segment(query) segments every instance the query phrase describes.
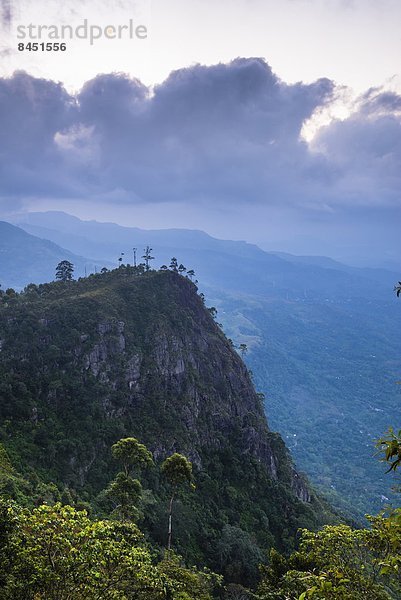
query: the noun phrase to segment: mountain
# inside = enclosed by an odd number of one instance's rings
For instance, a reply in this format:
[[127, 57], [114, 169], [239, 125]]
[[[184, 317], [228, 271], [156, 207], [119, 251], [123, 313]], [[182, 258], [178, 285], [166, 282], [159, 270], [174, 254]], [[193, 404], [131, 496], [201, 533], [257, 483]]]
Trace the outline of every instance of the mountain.
[[144, 247], [149, 244], [153, 249], [158, 264], [168, 263], [173, 255], [195, 269], [202, 286], [256, 295], [267, 295], [286, 299], [311, 296], [322, 299], [328, 296], [383, 298], [397, 275], [383, 269], [353, 268], [324, 257], [297, 257], [289, 254], [263, 251], [258, 246], [241, 241], [221, 240], [212, 237], [202, 231], [177, 229], [157, 230], [147, 230], [94, 221], [84, 221], [62, 212], [50, 211], [42, 213], [28, 213], [18, 218], [18, 225], [31, 234], [50, 240], [78, 254], [94, 257], [118, 264], [118, 258], [124, 252], [124, 262], [133, 263], [133, 248], [137, 247], [138, 263]]
[[78, 276], [84, 275], [86, 267], [89, 272], [95, 269], [97, 262], [78, 256], [71, 252], [46, 239], [41, 239], [26, 232], [22, 229], [4, 221], [0, 221], [0, 282], [4, 288], [9, 287], [20, 289], [29, 283], [38, 283], [53, 280], [56, 266], [61, 260], [66, 259], [74, 264]]
[[138, 247], [138, 257], [147, 243], [152, 246], [156, 266], [168, 264], [172, 255], [194, 270], [209, 303], [218, 307], [218, 320], [236, 345], [244, 343], [248, 348], [245, 358], [259, 389], [266, 397], [266, 412], [274, 428], [282, 433], [299, 466], [337, 507], [361, 519], [366, 512], [375, 513], [390, 500], [397, 500], [392, 491], [394, 483], [377, 460], [374, 443], [390, 425], [395, 425], [399, 402], [401, 339], [395, 333], [401, 327], [401, 313], [399, 303], [392, 290], [400, 274], [382, 269], [350, 267], [327, 257], [311, 257], [264, 251], [252, 244], [216, 239], [201, 231], [172, 230], [148, 231], [93, 221], [82, 221], [64, 213], [48, 212], [25, 215], [21, 226], [67, 247], [76, 253], [114, 261], [124, 252], [124, 261], [132, 262], [132, 247]]
[[[274, 544], [283, 549], [292, 546], [298, 526], [316, 526], [330, 515], [304, 479], [295, 470], [282, 438], [268, 428], [261, 401], [251, 382], [248, 370], [207, 309], [191, 281], [173, 272], [149, 272], [141, 275], [133, 268], [122, 267], [111, 272], [95, 275], [77, 282], [44, 284], [17, 296], [3, 294], [0, 312], [0, 439], [18, 469], [30, 482], [38, 477], [45, 482], [55, 481], [60, 490], [74, 490], [78, 497], [96, 505], [99, 495], [114, 475], [116, 467], [111, 458], [109, 447], [121, 437], [135, 436], [148, 446], [157, 462], [176, 451], [186, 454], [193, 462], [197, 489], [186, 501], [180, 501], [176, 519], [175, 546], [189, 559], [204, 562], [222, 571], [221, 559], [210, 548], [217, 548], [225, 526], [233, 527], [232, 534], [244, 538], [259, 561], [263, 550]], [[165, 533], [165, 506], [161, 490], [163, 485], [151, 472], [147, 483], [151, 491], [144, 526], [152, 540], [163, 545]]]
[[335, 506], [353, 514], [358, 519], [367, 513], [374, 514], [390, 502], [398, 504], [399, 499], [392, 489], [396, 483], [378, 459], [375, 443], [390, 426], [398, 427], [400, 356], [400, 337], [394, 333], [400, 326], [399, 306], [394, 306], [392, 297], [386, 302], [357, 301], [343, 302], [331, 300], [326, 303], [304, 300], [279, 302], [270, 299], [225, 297], [221, 299], [209, 296], [218, 308], [218, 318], [227, 334], [238, 344], [247, 344], [246, 362], [253, 373], [257, 388], [266, 395], [266, 411], [273, 427], [282, 434], [298, 465], [325, 494]]

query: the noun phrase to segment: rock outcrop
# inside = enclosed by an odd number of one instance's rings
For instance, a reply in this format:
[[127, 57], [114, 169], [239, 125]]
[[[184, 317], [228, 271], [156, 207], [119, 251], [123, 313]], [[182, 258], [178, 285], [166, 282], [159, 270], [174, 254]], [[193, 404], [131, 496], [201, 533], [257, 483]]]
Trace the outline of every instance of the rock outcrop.
[[[194, 504], [194, 541], [188, 542], [202, 557], [203, 542], [226, 523], [245, 528], [263, 548], [275, 543], [283, 548], [299, 526], [315, 525], [323, 521], [324, 508], [305, 480], [294, 468], [288, 451], [280, 435], [269, 430], [261, 399], [255, 390], [246, 366], [218, 325], [191, 281], [174, 272], [151, 272], [140, 275], [124, 268], [69, 284], [46, 284], [0, 309], [0, 337], [2, 344], [0, 356], [0, 440], [25, 466], [62, 485], [67, 485], [89, 500], [96, 497], [115, 474], [116, 467], [110, 455], [110, 446], [121, 437], [134, 436], [147, 445], [158, 463], [175, 450], [188, 456], [193, 462], [197, 488]], [[164, 518], [157, 508], [163, 497], [156, 480], [150, 476], [148, 484], [157, 498], [148, 526], [152, 537], [159, 539], [159, 520]], [[182, 536], [187, 535], [188, 526], [182, 520]]]

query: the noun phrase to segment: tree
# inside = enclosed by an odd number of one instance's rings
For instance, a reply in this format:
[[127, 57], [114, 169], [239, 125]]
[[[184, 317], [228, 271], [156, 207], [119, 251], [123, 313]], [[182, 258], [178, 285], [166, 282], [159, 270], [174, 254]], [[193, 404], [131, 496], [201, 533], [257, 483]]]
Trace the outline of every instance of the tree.
[[63, 506], [58, 503], [53, 506], [42, 505], [32, 510], [23, 510], [14, 503], [0, 500], [0, 600], [193, 600], [212, 600], [214, 589], [221, 584], [221, 577], [205, 569], [201, 570], [186, 568], [180, 557], [171, 552], [155, 565], [150, 549], [138, 527], [131, 523], [106, 520], [89, 520], [86, 511], [78, 511], [70, 506]]
[[220, 588], [223, 582], [222, 576], [216, 574], [205, 568], [201, 571], [193, 567], [190, 569], [186, 568], [180, 556], [176, 555], [173, 551], [168, 551], [164, 556], [160, 563], [157, 565], [158, 571], [165, 575], [172, 583], [173, 590], [177, 590], [178, 595], [173, 597], [179, 600], [210, 600], [217, 597], [213, 592]]
[[73, 277], [74, 267], [74, 266], [71, 262], [67, 260], [64, 260], [59, 263], [58, 264], [56, 268], [56, 279], [57, 279], [64, 282], [69, 281], [71, 281]]
[[144, 254], [142, 257], [145, 261], [145, 270], [148, 271], [150, 270], [150, 264], [149, 264], [151, 260], [154, 260], [154, 258], [151, 254], [151, 253], [153, 249], [148, 246], [146, 246], [146, 247], [144, 250]]
[[178, 268], [178, 272], [182, 275], [186, 272], [186, 267], [181, 263]]
[[112, 446], [112, 454], [114, 458], [122, 463], [123, 471], [118, 473], [116, 477], [110, 483], [106, 490], [106, 496], [111, 499], [115, 506], [114, 510], [120, 515], [123, 520], [131, 520], [137, 517], [137, 506], [142, 495], [142, 486], [139, 479], [132, 477], [132, 471], [139, 471], [154, 464], [152, 456], [148, 449], [135, 438], [123, 438]]
[[[378, 517], [370, 519], [372, 525], [371, 529], [354, 529], [346, 525], [330, 525], [317, 532], [302, 530], [299, 549], [287, 558], [272, 550], [270, 554], [270, 565], [262, 568], [262, 576], [257, 597], [262, 600], [294, 598], [300, 600], [314, 599], [319, 600], [363, 600], [367, 599], [384, 600], [399, 598], [400, 588], [397, 573], [390, 574], [384, 568], [393, 553], [391, 539], [386, 527], [387, 518]], [[398, 526], [397, 536], [399, 545], [401, 528]]]
[[241, 355], [241, 357], [243, 360], [246, 354], [248, 349], [246, 344], [245, 343], [241, 343], [239, 346], [239, 350]]
[[399, 297], [401, 293], [401, 280], [400, 282], [399, 280], [398, 285], [395, 285], [394, 290], [396, 293], [397, 297]]
[[134, 466], [140, 469], [154, 464], [151, 452], [147, 449], [145, 445], [141, 443], [135, 438], [131, 437], [127, 438], [122, 438], [112, 446], [111, 451], [114, 458], [123, 464], [124, 471], [127, 476], [130, 474], [130, 469]]
[[6, 516], [6, 535], [0, 556], [0, 567], [2, 575], [1, 599], [6, 600], [40, 599], [53, 600], [86, 600], [90, 598], [106, 600], [133, 598], [143, 600], [163, 598], [167, 586], [171, 590], [171, 582], [158, 572], [144, 543], [142, 534], [134, 524], [109, 521], [91, 521], [85, 511], [77, 511], [71, 507], [58, 504], [54, 506], [43, 505], [31, 511], [22, 510], [14, 505], [8, 505], [6, 515], [0, 510], [1, 531], [4, 531], [3, 522]]
[[138, 517], [138, 512], [137, 507], [142, 495], [142, 486], [139, 480], [131, 477], [123, 472], [119, 472], [115, 478], [110, 483], [106, 490], [105, 494], [114, 504], [114, 512], [118, 514], [123, 521], [136, 520]]
[[209, 307], [208, 310], [214, 319], [217, 315], [217, 309], [213, 306], [211, 307]]
[[172, 257], [171, 260], [169, 267], [171, 271], [178, 272], [178, 262], [176, 257]]
[[195, 271], [192, 269], [191, 269], [187, 271], [187, 275], [190, 279], [192, 282], [194, 275], [195, 277]]
[[[9, 495], [10, 491], [14, 496], [13, 492], [17, 492], [21, 483], [23, 487], [27, 484], [23, 479], [14, 469], [7, 452], [3, 445], [0, 442], [0, 498], [5, 494]], [[1, 543], [0, 545], [0, 554], [1, 552]]]
[[186, 483], [191, 483], [192, 479], [192, 463], [185, 457], [179, 453], [175, 453], [164, 461], [161, 467], [161, 472], [166, 478], [172, 488], [172, 493], [170, 499], [168, 513], [168, 542], [167, 547], [169, 551], [171, 549], [172, 533], [172, 520], [173, 504], [175, 496], [179, 487]]
[[8, 455], [3, 445], [1, 443], [0, 446], [0, 472], [11, 473], [13, 469]]
[[216, 555], [218, 562], [220, 572], [232, 582], [249, 586], [254, 585], [258, 578], [260, 564], [264, 562], [264, 554], [250, 534], [239, 527], [226, 524], [223, 528], [216, 543]]
[[377, 441], [376, 446], [383, 454], [383, 461], [387, 462], [389, 465], [387, 472], [394, 471], [400, 466], [401, 462], [401, 430], [396, 434], [391, 426], [385, 435]]

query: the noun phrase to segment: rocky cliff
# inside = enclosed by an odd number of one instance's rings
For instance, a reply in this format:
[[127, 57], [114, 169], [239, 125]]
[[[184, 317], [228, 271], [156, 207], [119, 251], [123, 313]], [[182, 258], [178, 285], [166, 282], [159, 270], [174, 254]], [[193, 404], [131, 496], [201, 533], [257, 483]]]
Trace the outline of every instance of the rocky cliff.
[[[303, 479], [295, 471], [287, 450], [279, 435], [269, 431], [260, 398], [254, 389], [248, 370], [213, 318], [192, 282], [174, 272], [151, 272], [141, 275], [128, 268], [121, 269], [75, 282], [32, 286], [17, 298], [3, 295], [0, 313], [0, 393], [1, 439], [21, 469], [75, 490], [85, 499], [92, 500], [110, 479], [115, 468], [110, 457], [109, 446], [122, 436], [135, 436], [145, 443], [159, 462], [174, 451], [185, 453], [194, 464], [198, 490], [191, 500], [196, 528], [203, 527], [202, 541], [194, 531], [189, 542], [184, 503], [182, 510], [181, 551], [189, 544], [194, 555], [204, 556], [203, 541], [229, 525], [248, 532], [261, 547], [277, 543], [284, 547], [300, 525], [313, 525], [322, 520], [322, 506]], [[156, 499], [146, 518], [150, 534], [156, 539], [160, 536], [158, 502], [161, 484], [150, 477], [149, 484]]]

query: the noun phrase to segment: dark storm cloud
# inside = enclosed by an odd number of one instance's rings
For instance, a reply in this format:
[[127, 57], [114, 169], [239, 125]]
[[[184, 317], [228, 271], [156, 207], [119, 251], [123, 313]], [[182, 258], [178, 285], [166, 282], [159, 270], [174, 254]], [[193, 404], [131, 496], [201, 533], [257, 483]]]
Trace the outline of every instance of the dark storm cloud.
[[[12, 78], [0, 79], [0, 183], [2, 195], [21, 195], [34, 196], [38, 194], [51, 194], [63, 187], [68, 186], [66, 176], [63, 172], [55, 139], [57, 132], [70, 128], [76, 118], [76, 108], [74, 99], [67, 94], [60, 84], [32, 77], [23, 72], [16, 72]], [[64, 182], [60, 187], [60, 176]]]
[[199, 65], [173, 72], [166, 81], [151, 91], [137, 81], [121, 74], [101, 75], [86, 83], [77, 97], [72, 97], [58, 84], [17, 73], [12, 78], [0, 80], [0, 133], [1, 186], [4, 196], [110, 198], [110, 202], [128, 203], [148, 203], [173, 202], [189, 207], [194, 205], [231, 207], [235, 205], [287, 206], [304, 211], [328, 213], [366, 206], [395, 205], [399, 200], [401, 147], [400, 96], [378, 90], [368, 90], [353, 114], [343, 122], [334, 122], [320, 132], [312, 149], [299, 137], [303, 124], [315, 111], [331, 101], [336, 91], [332, 81], [321, 79], [311, 84], [284, 84], [262, 59], [237, 59], [230, 63], [207, 67]]
[[136, 81], [129, 81], [121, 76], [101, 76], [85, 85], [79, 97], [82, 121], [85, 125], [94, 127], [93, 136], [97, 138], [101, 164], [101, 185], [107, 189], [117, 186], [134, 192], [148, 202], [200, 200], [206, 198], [224, 201], [241, 199], [276, 202], [280, 194], [291, 192], [291, 184], [284, 170], [299, 171], [310, 167], [307, 147], [298, 140], [303, 123], [315, 110], [329, 99], [333, 90], [333, 84], [325, 78], [311, 85], [300, 84], [287, 86], [276, 77], [266, 63], [259, 59], [238, 59], [229, 64], [220, 64], [212, 67], [196, 66], [174, 72], [164, 83], [156, 87], [152, 96]]

